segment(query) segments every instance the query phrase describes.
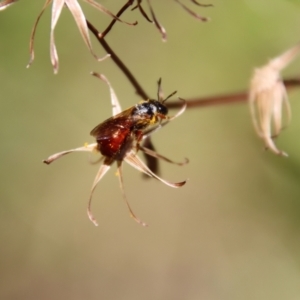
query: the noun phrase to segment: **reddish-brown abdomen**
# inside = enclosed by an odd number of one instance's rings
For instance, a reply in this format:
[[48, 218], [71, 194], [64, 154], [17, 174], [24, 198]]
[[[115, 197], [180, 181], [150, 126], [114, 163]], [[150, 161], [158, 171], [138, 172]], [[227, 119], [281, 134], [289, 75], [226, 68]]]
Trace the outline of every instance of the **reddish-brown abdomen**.
[[132, 142], [131, 135], [131, 130], [129, 122], [124, 121], [122, 122], [119, 120], [115, 122], [113, 120], [110, 122], [104, 123], [99, 134], [96, 138], [98, 145], [98, 149], [101, 153], [103, 155], [110, 158], [119, 159], [123, 159], [124, 149], [126, 149], [130, 146]]

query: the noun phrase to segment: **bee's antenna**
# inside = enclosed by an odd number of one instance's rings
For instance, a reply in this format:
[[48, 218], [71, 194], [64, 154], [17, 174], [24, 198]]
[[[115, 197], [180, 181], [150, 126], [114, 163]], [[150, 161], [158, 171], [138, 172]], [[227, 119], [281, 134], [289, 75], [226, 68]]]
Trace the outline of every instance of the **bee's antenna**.
[[158, 101], [162, 102], [163, 100], [163, 92], [161, 86], [162, 79], [160, 77], [157, 83], [158, 83], [157, 99]]
[[157, 98], [159, 102], [163, 103], [165, 102], [171, 97], [175, 94], [178, 92], [176, 91], [175, 91], [169, 95], [169, 96], [164, 99], [162, 98], [164, 98], [163, 93], [161, 86], [162, 79], [160, 77], [157, 83], [158, 83], [158, 85]]
[[175, 94], [178, 92], [176, 91], [175, 91], [172, 93], [161, 102], [164, 103], [165, 102]]

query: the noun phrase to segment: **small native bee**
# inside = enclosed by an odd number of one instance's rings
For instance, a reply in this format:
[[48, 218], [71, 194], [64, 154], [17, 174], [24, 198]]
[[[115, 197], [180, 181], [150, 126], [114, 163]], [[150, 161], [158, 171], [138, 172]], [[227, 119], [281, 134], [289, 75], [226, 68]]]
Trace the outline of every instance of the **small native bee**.
[[177, 92], [174, 92], [164, 99], [162, 99], [161, 84], [161, 80], [158, 81], [158, 100], [151, 99], [142, 101], [134, 106], [122, 111], [118, 100], [109, 82], [104, 76], [97, 73], [91, 73], [106, 82], [110, 89], [111, 99], [113, 110], [113, 116], [101, 123], [92, 130], [90, 134], [96, 138], [96, 143], [90, 144], [77, 148], [55, 154], [44, 160], [44, 163], [49, 164], [60, 157], [66, 154], [77, 151], [86, 151], [90, 152], [95, 151], [102, 153], [101, 161], [103, 161], [97, 174], [92, 187], [88, 205], [88, 216], [95, 225], [99, 225], [91, 213], [91, 201], [94, 190], [96, 186], [110, 168], [113, 163], [117, 161], [118, 171], [118, 175], [124, 199], [132, 217], [141, 225], [146, 226], [148, 225], [137, 218], [131, 209], [125, 195], [123, 182], [122, 169], [122, 163], [124, 160], [138, 170], [151, 177], [155, 178], [169, 186], [177, 188], [184, 185], [186, 181], [176, 183], [172, 183], [161, 178], [149, 169], [145, 163], [137, 156], [137, 152], [141, 150], [147, 155], [180, 165], [187, 163], [187, 159], [184, 163], [176, 163], [157, 153], [152, 150], [141, 145], [141, 141], [160, 128], [183, 113], [186, 107], [185, 100], [178, 98], [183, 102], [183, 106], [179, 112], [173, 117], [168, 117], [168, 107], [163, 103]]
[[94, 128], [90, 134], [95, 137], [98, 145], [97, 149], [109, 160], [122, 160], [126, 154], [132, 147], [134, 142], [139, 143], [145, 134], [150, 125], [154, 125], [162, 120], [167, 118], [168, 109], [164, 104], [156, 100], [146, 100], [108, 119]]

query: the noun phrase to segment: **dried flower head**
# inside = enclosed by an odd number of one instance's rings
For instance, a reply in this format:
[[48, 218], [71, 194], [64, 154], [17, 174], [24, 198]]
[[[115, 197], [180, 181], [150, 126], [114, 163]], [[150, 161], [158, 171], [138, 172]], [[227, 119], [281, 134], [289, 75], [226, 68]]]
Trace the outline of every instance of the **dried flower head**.
[[291, 112], [286, 89], [282, 81], [280, 73], [300, 52], [300, 43], [294, 47], [288, 50], [279, 56], [273, 59], [266, 65], [255, 70], [251, 82], [249, 96], [250, 111], [255, 129], [260, 138], [262, 138], [265, 144], [266, 149], [272, 150], [275, 154], [280, 155], [287, 156], [287, 154], [276, 147], [274, 140], [280, 133], [283, 127], [282, 124], [282, 110], [285, 106], [287, 123], [290, 121], [291, 116]]
[[101, 165], [93, 183], [88, 203], [87, 213], [90, 220], [97, 226], [98, 224], [91, 211], [91, 202], [93, 193], [97, 185], [110, 168], [113, 163], [117, 162], [119, 180], [124, 200], [129, 210], [131, 217], [142, 226], [147, 226], [147, 224], [141, 221], [133, 212], [126, 198], [123, 181], [122, 168], [122, 162], [124, 160], [139, 171], [171, 187], [176, 188], [183, 186], [187, 181], [173, 183], [161, 178], [149, 169], [145, 163], [137, 156], [137, 152], [140, 150], [146, 154], [178, 165], [182, 165], [188, 162], [176, 163], [144, 146], [140, 145], [141, 141], [182, 114], [186, 107], [185, 101], [181, 99], [184, 103], [182, 108], [175, 116], [171, 117], [167, 116], [168, 111], [164, 103], [173, 93], [164, 100], [160, 99], [160, 80], [159, 85], [158, 100], [151, 100], [142, 101], [134, 106], [122, 112], [121, 107], [114, 91], [107, 79], [102, 75], [95, 73], [91, 74], [106, 82], [109, 87], [110, 91], [113, 114], [113, 116], [97, 126], [91, 131], [91, 135], [95, 137], [97, 142], [73, 149], [57, 153], [47, 158], [44, 163], [49, 164], [61, 157], [72, 152], [97, 152], [101, 154], [100, 160]]
[[[85, 16], [77, 0], [46, 0], [45, 4], [37, 18], [32, 31], [30, 39], [30, 60], [27, 66], [28, 67], [31, 65], [34, 59], [34, 40], [37, 26], [42, 15], [49, 4], [52, 3], [52, 10], [50, 38], [50, 55], [52, 66], [53, 64], [54, 73], [57, 73], [59, 65], [58, 61], [58, 57], [55, 43], [54, 34], [54, 30], [62, 10], [65, 5], [72, 14], [80, 32], [83, 39], [85, 43], [94, 57], [99, 61], [100, 61], [110, 56], [106, 54], [103, 58], [99, 58], [93, 51]], [[84, 0], [98, 10], [108, 15], [121, 22], [123, 22], [129, 25], [135, 25], [138, 23], [128, 23], [123, 21], [113, 14], [99, 3], [93, 0]]]
[[[151, 15], [151, 17], [149, 17], [144, 9], [143, 10], [142, 4], [142, 0], [136, 0], [136, 4], [134, 8], [132, 10], [138, 9], [145, 19], [151, 23], [154, 23], [156, 27], [160, 33], [162, 37], [162, 40], [165, 41], [167, 40], [167, 34], [165, 29], [162, 25], [158, 20], [154, 11], [151, 4], [151, 0], [147, 0], [148, 7]], [[179, 0], [172, 0], [174, 1], [180, 5], [186, 12], [196, 19], [205, 22], [209, 20], [209, 18], [204, 17], [198, 14], [191, 9]], [[210, 7], [214, 5], [208, 4], [202, 4], [195, 0], [190, 0], [192, 3], [198, 6], [205, 7]], [[130, 3], [134, 1], [133, 0], [129, 1]]]

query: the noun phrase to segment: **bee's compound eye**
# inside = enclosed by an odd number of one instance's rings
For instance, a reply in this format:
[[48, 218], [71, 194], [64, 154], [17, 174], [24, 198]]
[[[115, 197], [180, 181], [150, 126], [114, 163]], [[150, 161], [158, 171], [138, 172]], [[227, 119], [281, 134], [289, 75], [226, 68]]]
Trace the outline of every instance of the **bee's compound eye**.
[[168, 113], [168, 108], [164, 105], [160, 103], [158, 106], [158, 112], [163, 115], [167, 115]]

